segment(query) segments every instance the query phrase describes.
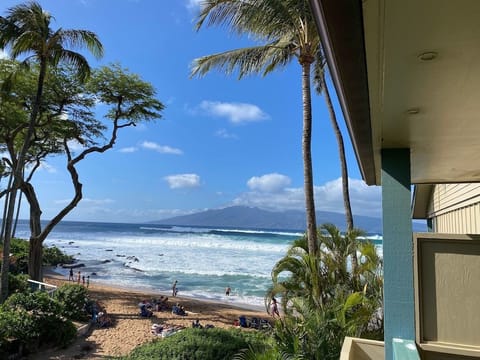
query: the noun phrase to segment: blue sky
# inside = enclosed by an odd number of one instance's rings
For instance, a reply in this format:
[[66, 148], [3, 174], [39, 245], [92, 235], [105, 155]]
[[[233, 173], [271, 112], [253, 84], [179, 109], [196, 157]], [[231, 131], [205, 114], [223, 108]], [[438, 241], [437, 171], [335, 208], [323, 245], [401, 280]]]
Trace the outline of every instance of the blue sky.
[[[105, 56], [99, 61], [89, 57], [91, 66], [96, 67], [116, 62], [153, 84], [166, 107], [161, 120], [132, 128], [122, 129], [115, 147], [104, 154], [91, 154], [79, 166], [80, 180], [83, 184], [84, 198], [66, 219], [88, 221], [143, 222], [233, 205], [255, 206], [271, 210], [304, 209], [303, 190], [303, 169], [301, 147], [302, 124], [301, 81], [300, 66], [296, 62], [266, 77], [252, 76], [242, 80], [214, 71], [201, 78], [189, 78], [190, 64], [195, 58], [252, 44], [249, 39], [237, 37], [224, 28], [204, 28], [197, 33], [194, 28], [194, 20], [198, 10], [199, 0], [40, 0], [40, 4], [55, 17], [52, 28], [87, 29], [96, 32], [104, 46]], [[313, 134], [312, 149], [316, 205], [317, 210], [343, 212], [340, 172], [336, 141], [322, 96], [313, 95]], [[34, 181], [45, 219], [51, 218], [73, 197], [73, 189], [62, 157], [50, 158], [35, 176]], [[368, 187], [362, 181], [340, 109], [336, 105], [337, 115], [344, 134], [350, 177], [350, 187], [353, 213], [359, 215], [380, 216], [381, 207], [380, 187]], [[21, 1], [1, 0], [0, 13], [5, 16], [5, 10]], [[28, 210], [23, 208], [21, 217], [27, 218]]]

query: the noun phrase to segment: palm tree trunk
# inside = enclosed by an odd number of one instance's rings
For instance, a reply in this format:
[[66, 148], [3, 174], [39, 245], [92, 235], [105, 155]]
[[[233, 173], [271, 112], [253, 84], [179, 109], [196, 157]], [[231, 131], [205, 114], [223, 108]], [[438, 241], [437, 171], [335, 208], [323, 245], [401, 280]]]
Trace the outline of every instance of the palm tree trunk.
[[342, 185], [344, 205], [346, 218], [347, 227], [347, 231], [353, 229], [354, 227], [353, 217], [351, 208], [349, 192], [349, 183], [344, 144], [343, 137], [338, 124], [333, 106], [326, 82], [324, 74], [322, 72], [321, 79], [321, 86], [325, 94], [325, 99], [326, 103], [329, 113], [332, 126], [336, 137], [338, 148], [341, 166], [342, 180]]
[[[347, 233], [354, 228], [353, 214], [352, 213], [350, 200], [349, 189], [348, 167], [347, 167], [345, 151], [343, 137], [339, 127], [327, 85], [323, 71], [320, 78], [321, 80], [321, 86], [324, 92], [326, 104], [328, 109], [332, 126], [333, 127], [337, 142], [341, 166], [342, 182], [343, 197], [347, 228]], [[351, 254], [352, 264], [352, 273], [355, 274], [358, 266], [357, 250], [355, 246]]]
[[312, 167], [311, 147], [312, 125], [311, 95], [310, 76], [311, 61], [305, 60], [301, 60], [300, 63], [302, 67], [302, 89], [303, 111], [303, 127], [302, 146], [304, 169], [304, 185], [306, 213], [307, 236], [309, 253], [315, 255], [318, 253], [316, 218], [314, 198], [313, 172]]

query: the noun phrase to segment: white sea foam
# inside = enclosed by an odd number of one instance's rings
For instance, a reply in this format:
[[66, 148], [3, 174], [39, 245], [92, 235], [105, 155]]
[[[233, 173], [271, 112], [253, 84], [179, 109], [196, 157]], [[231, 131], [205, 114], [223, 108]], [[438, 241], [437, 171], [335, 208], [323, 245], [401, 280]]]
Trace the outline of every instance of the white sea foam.
[[[86, 265], [79, 269], [82, 273], [91, 275], [90, 281], [97, 281], [124, 287], [143, 289], [169, 294], [172, 281], [178, 280], [179, 295], [263, 307], [265, 293], [271, 285], [271, 271], [276, 262], [282, 258], [292, 241], [304, 235], [298, 232], [186, 227], [166, 227], [150, 225], [61, 222], [46, 240], [45, 245], [55, 245]], [[17, 235], [28, 239], [28, 222], [19, 225]], [[232, 287], [233, 296], [227, 297], [224, 292], [226, 286]], [[62, 273], [67, 277], [67, 269], [61, 269]]]

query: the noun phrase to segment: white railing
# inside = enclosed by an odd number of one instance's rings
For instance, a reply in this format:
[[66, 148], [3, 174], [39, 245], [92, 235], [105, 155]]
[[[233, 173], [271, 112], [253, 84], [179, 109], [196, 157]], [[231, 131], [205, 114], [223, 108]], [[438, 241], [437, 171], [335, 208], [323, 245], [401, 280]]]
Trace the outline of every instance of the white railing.
[[46, 291], [51, 297], [57, 288], [57, 286], [46, 283], [28, 279], [27, 281], [29, 282], [30, 286], [33, 291]]

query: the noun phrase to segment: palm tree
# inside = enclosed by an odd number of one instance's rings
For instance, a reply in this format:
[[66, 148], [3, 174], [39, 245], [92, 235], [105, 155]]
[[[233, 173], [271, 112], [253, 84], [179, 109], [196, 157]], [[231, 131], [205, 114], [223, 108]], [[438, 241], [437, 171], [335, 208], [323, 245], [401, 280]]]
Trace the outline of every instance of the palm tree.
[[95, 56], [100, 58], [103, 54], [103, 48], [97, 36], [92, 31], [80, 30], [59, 29], [54, 31], [50, 26], [53, 17], [36, 2], [32, 1], [25, 4], [21, 4], [8, 9], [6, 17], [0, 17], [0, 48], [4, 49], [8, 47], [13, 58], [24, 56], [23, 64], [27, 66], [35, 62], [39, 65], [39, 71], [36, 92], [28, 124], [21, 149], [18, 154], [17, 159], [12, 159], [14, 171], [14, 178], [8, 203], [7, 214], [5, 219], [4, 250], [0, 288], [0, 301], [4, 300], [8, 294], [8, 273], [10, 244], [16, 199], [16, 194], [23, 181], [22, 176], [26, 155], [31, 144], [42, 100], [43, 88], [49, 66], [57, 66], [60, 62], [69, 64], [75, 68], [80, 79], [86, 79], [90, 72], [90, 68], [85, 57], [66, 47], [77, 48], [85, 47]]
[[317, 253], [317, 236], [311, 151], [312, 112], [311, 107], [311, 68], [319, 53], [320, 41], [308, 1], [286, 0], [241, 1], [237, 0], [207, 0], [203, 2], [196, 26], [199, 30], [204, 24], [211, 25], [229, 25], [233, 31], [240, 33], [248, 33], [265, 43], [257, 46], [228, 51], [195, 59], [192, 68], [192, 76], [202, 76], [214, 68], [218, 68], [228, 74], [237, 71], [239, 78], [255, 73], [261, 73], [265, 76], [272, 71], [289, 64], [293, 59], [297, 59], [302, 69], [303, 128], [302, 143], [304, 170], [304, 184], [308, 246], [309, 252], [313, 254]]
[[[229, 51], [195, 59], [192, 75], [204, 75], [213, 68], [219, 68], [228, 74], [237, 69], [239, 78], [252, 73], [261, 73], [265, 75], [278, 68], [287, 65], [296, 57], [302, 68], [303, 121], [304, 125], [302, 146], [304, 162], [304, 180], [309, 252], [316, 253], [316, 225], [311, 156], [311, 128], [312, 124], [310, 79], [312, 64], [317, 91], [324, 94], [332, 125], [336, 137], [340, 158], [342, 177], [342, 184], [347, 231], [354, 228], [349, 192], [348, 175], [343, 138], [337, 120], [325, 79], [326, 63], [319, 38], [308, 1], [286, 0], [281, 1], [275, 0], [252, 1], [236, 0], [204, 0], [197, 24], [197, 30], [207, 21], [207, 25], [224, 25], [241, 34], [249, 33], [265, 44], [259, 46]], [[356, 268], [357, 262], [356, 254], [352, 254], [352, 266]]]
[[[308, 254], [305, 237], [296, 240], [288, 250], [286, 255], [278, 261], [272, 271], [272, 287], [266, 297], [266, 301], [274, 296], [280, 298], [284, 316], [276, 322], [274, 334], [281, 352], [290, 354], [293, 358], [302, 357], [312, 359], [338, 359], [342, 342], [345, 336], [375, 336], [381, 339], [383, 326], [381, 311], [382, 303], [382, 287], [381, 262], [372, 243], [358, 238], [363, 232], [355, 229], [343, 236], [339, 229], [330, 224], [324, 224], [319, 229], [318, 244], [319, 256]], [[356, 275], [348, 265], [353, 249], [360, 254]]]

